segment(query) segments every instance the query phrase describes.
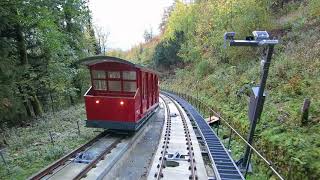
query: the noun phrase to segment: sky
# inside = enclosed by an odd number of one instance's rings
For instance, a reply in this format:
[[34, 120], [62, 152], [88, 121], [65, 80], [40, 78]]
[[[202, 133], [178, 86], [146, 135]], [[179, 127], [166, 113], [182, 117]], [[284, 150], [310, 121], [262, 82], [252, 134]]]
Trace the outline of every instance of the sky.
[[99, 27], [106, 33], [110, 33], [108, 38], [107, 47], [109, 49], [117, 49], [128, 50], [133, 46], [139, 43], [144, 41], [143, 36], [145, 30], [148, 29], [148, 30], [152, 28], [153, 34], [159, 34], [159, 25], [161, 21], [164, 9], [172, 5], [174, 0], [89, 0], [89, 7], [92, 13], [93, 20], [93, 24]]

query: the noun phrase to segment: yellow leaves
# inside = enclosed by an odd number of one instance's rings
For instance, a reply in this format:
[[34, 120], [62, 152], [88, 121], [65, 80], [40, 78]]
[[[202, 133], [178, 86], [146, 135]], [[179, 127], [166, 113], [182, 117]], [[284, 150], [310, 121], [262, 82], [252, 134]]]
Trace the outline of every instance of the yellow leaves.
[[319, 19], [320, 15], [320, 1], [318, 0], [310, 0], [309, 5], [309, 15], [312, 17], [318, 17]]
[[285, 86], [284, 89], [287, 93], [294, 94], [301, 94], [302, 84], [303, 86], [302, 81], [302, 77], [299, 75], [294, 75], [294, 77], [293, 75]]
[[171, 13], [166, 26], [166, 30], [164, 33], [164, 38], [171, 39], [169, 38], [174, 38], [174, 32], [177, 31], [183, 31], [187, 32], [189, 27], [193, 23], [195, 23], [191, 20], [193, 15], [192, 13], [193, 5], [188, 5], [178, 1], [176, 4], [175, 8]]

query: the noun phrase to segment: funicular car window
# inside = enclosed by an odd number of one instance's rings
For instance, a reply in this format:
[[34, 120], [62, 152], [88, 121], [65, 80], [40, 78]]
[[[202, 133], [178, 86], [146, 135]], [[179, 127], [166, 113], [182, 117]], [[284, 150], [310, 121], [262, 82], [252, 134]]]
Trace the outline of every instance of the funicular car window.
[[104, 80], [95, 80], [93, 81], [94, 83], [94, 88], [97, 90], [107, 90], [106, 81]]
[[136, 82], [124, 81], [123, 86], [123, 91], [128, 92], [135, 92], [137, 88], [136, 86]]
[[108, 71], [108, 78], [117, 79], [121, 78], [120, 77], [120, 72], [118, 71]]
[[121, 91], [121, 81], [114, 81], [108, 80], [108, 85], [109, 89], [107, 90], [112, 91]]
[[137, 88], [136, 81], [136, 71], [110, 71], [92, 70], [92, 73], [93, 85], [96, 90], [102, 90], [114, 92], [122, 92], [120, 91], [127, 92], [135, 92]]
[[123, 80], [136, 80], [136, 72], [134, 71], [124, 71], [122, 72]]
[[105, 71], [97, 70], [92, 70], [92, 75], [93, 79], [105, 79], [106, 78], [106, 74]]

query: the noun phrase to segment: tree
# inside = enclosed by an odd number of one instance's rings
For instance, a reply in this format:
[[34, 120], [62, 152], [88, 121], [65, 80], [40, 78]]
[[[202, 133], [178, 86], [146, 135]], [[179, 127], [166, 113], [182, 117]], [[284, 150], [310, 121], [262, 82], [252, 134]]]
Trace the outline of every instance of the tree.
[[176, 3], [174, 2], [173, 4], [166, 9], [164, 10], [161, 21], [159, 25], [159, 30], [160, 28], [161, 33], [164, 33], [167, 25], [168, 20], [172, 11], [174, 10], [175, 6]]
[[178, 32], [175, 32], [174, 34], [174, 38], [169, 38], [171, 39], [161, 41], [157, 46], [156, 45], [155, 52], [153, 57], [153, 61], [156, 66], [170, 67], [171, 65], [175, 65], [180, 62], [181, 62], [181, 58], [178, 56], [178, 52], [179, 52], [184, 41], [184, 32], [180, 32], [182, 31]]
[[40, 116], [49, 104], [62, 105], [68, 102], [65, 97], [69, 97], [69, 102], [73, 103], [75, 100], [75, 94], [78, 93], [78, 97], [85, 82], [78, 80], [83, 77], [83, 72], [75, 62], [82, 57], [94, 54], [96, 45], [95, 38], [92, 40], [91, 24], [89, 11], [85, 0], [59, 1], [40, 1], [36, 0], [22, 1], [5, 1], [0, 1], [0, 83], [0, 87], [2, 91], [0, 94], [0, 121], [2, 126], [5, 123], [13, 125], [17, 122], [22, 123], [21, 119], [29, 119], [25, 116]]
[[98, 42], [100, 49], [100, 54], [106, 54], [107, 48], [108, 37], [109, 37], [110, 34], [111, 33], [105, 30], [101, 27], [95, 26], [96, 38]]
[[144, 35], [143, 35], [145, 42], [148, 42], [152, 40], [153, 38], [153, 31], [151, 26], [149, 30], [146, 29], [144, 32]]

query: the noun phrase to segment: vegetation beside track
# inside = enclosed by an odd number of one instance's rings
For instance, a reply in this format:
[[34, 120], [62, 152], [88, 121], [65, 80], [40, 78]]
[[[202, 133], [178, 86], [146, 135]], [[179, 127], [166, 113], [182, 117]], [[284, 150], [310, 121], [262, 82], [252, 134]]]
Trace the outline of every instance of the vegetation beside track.
[[[7, 144], [3, 154], [7, 163], [6, 167], [0, 158], [0, 175], [1, 179], [11, 179], [20, 180], [25, 179], [69, 152], [79, 146], [96, 136], [100, 132], [94, 132], [92, 128], [88, 128], [84, 127], [85, 109], [83, 104], [79, 104], [53, 114], [51, 113], [46, 114], [42, 117], [35, 119], [26, 127], [5, 129], [0, 136], [0, 140], [5, 140]], [[49, 132], [51, 132], [54, 142], [52, 144]], [[80, 136], [78, 132], [77, 122], [79, 122]]]
[[[161, 35], [152, 39], [146, 39], [146, 43], [138, 45], [128, 52], [113, 51], [109, 54], [135, 60], [139, 63], [155, 67], [164, 72], [162, 87], [168, 88], [198, 96], [204, 101], [219, 111], [244, 135], [248, 132], [247, 105], [247, 97], [250, 86], [258, 83], [260, 61], [256, 58], [261, 52], [248, 48], [223, 48], [223, 33], [227, 31], [237, 31], [237, 37], [242, 38], [257, 29], [267, 30], [280, 39], [281, 44], [277, 45], [267, 84], [268, 93], [263, 114], [256, 132], [256, 145], [261, 152], [279, 168], [280, 172], [287, 179], [320, 179], [320, 134], [320, 101], [319, 97], [320, 41], [320, 0], [227, 0], [223, 1], [209, 0], [186, 4], [178, 1], [165, 12], [161, 28]], [[83, 113], [84, 108], [76, 106], [83, 112], [71, 108], [60, 113], [42, 115], [43, 111], [57, 111], [58, 107], [67, 107], [80, 99], [87, 85], [88, 73], [74, 65], [79, 58], [98, 53], [99, 48], [93, 34], [90, 13], [83, 0], [56, 2], [46, 1], [40, 2], [32, 0], [28, 3], [18, 1], [0, 6], [1, 23], [0, 52], [1, 63], [0, 68], [0, 126], [2, 131], [0, 145], [6, 147], [5, 157], [9, 165], [9, 174], [1, 161], [0, 177], [8, 177], [8, 179], [23, 179], [60, 156], [93, 136], [91, 130], [83, 129], [80, 136], [76, 135], [76, 127], [77, 115]], [[305, 98], [312, 100], [308, 121], [302, 123], [300, 109]], [[260, 172], [251, 179], [268, 179], [272, 177], [266, 169], [253, 168]], [[233, 154], [240, 158], [242, 147], [234, 142]], [[48, 131], [51, 129], [56, 141], [54, 147], [50, 141]], [[24, 126], [16, 129], [7, 128], [8, 126]], [[221, 133], [222, 137], [228, 134], [226, 130]]]
[[[261, 0], [198, 1], [189, 5], [178, 1], [168, 11], [164, 18], [161, 37], [156, 39], [159, 43], [154, 47], [139, 45], [141, 51], [129, 51], [130, 56], [139, 57], [141, 62], [148, 62], [163, 72], [162, 87], [197, 96], [220, 112], [246, 137], [249, 127], [247, 112], [247, 101], [251, 86], [259, 84], [260, 63], [259, 56], [261, 51], [251, 48], [223, 48], [223, 34], [227, 31], [235, 31], [237, 38], [241, 39], [250, 34], [254, 30], [266, 30], [280, 39], [280, 44], [276, 46], [274, 57], [271, 64], [267, 87], [268, 95], [265, 103], [264, 112], [256, 130], [255, 145], [278, 169], [286, 179], [319, 179], [320, 171], [320, 133], [320, 97], [320, 70], [320, 34], [320, 1], [316, 0], [287, 1], [277, 0], [259, 1]], [[311, 99], [311, 103], [308, 121], [301, 121], [301, 108], [305, 98]], [[253, 171], [260, 171], [251, 179], [268, 179], [273, 177], [268, 169], [255, 166]], [[233, 154], [239, 159], [244, 147], [234, 144]], [[152, 57], [144, 55], [144, 51], [155, 51]], [[226, 136], [230, 132], [226, 131], [222, 136]]]

